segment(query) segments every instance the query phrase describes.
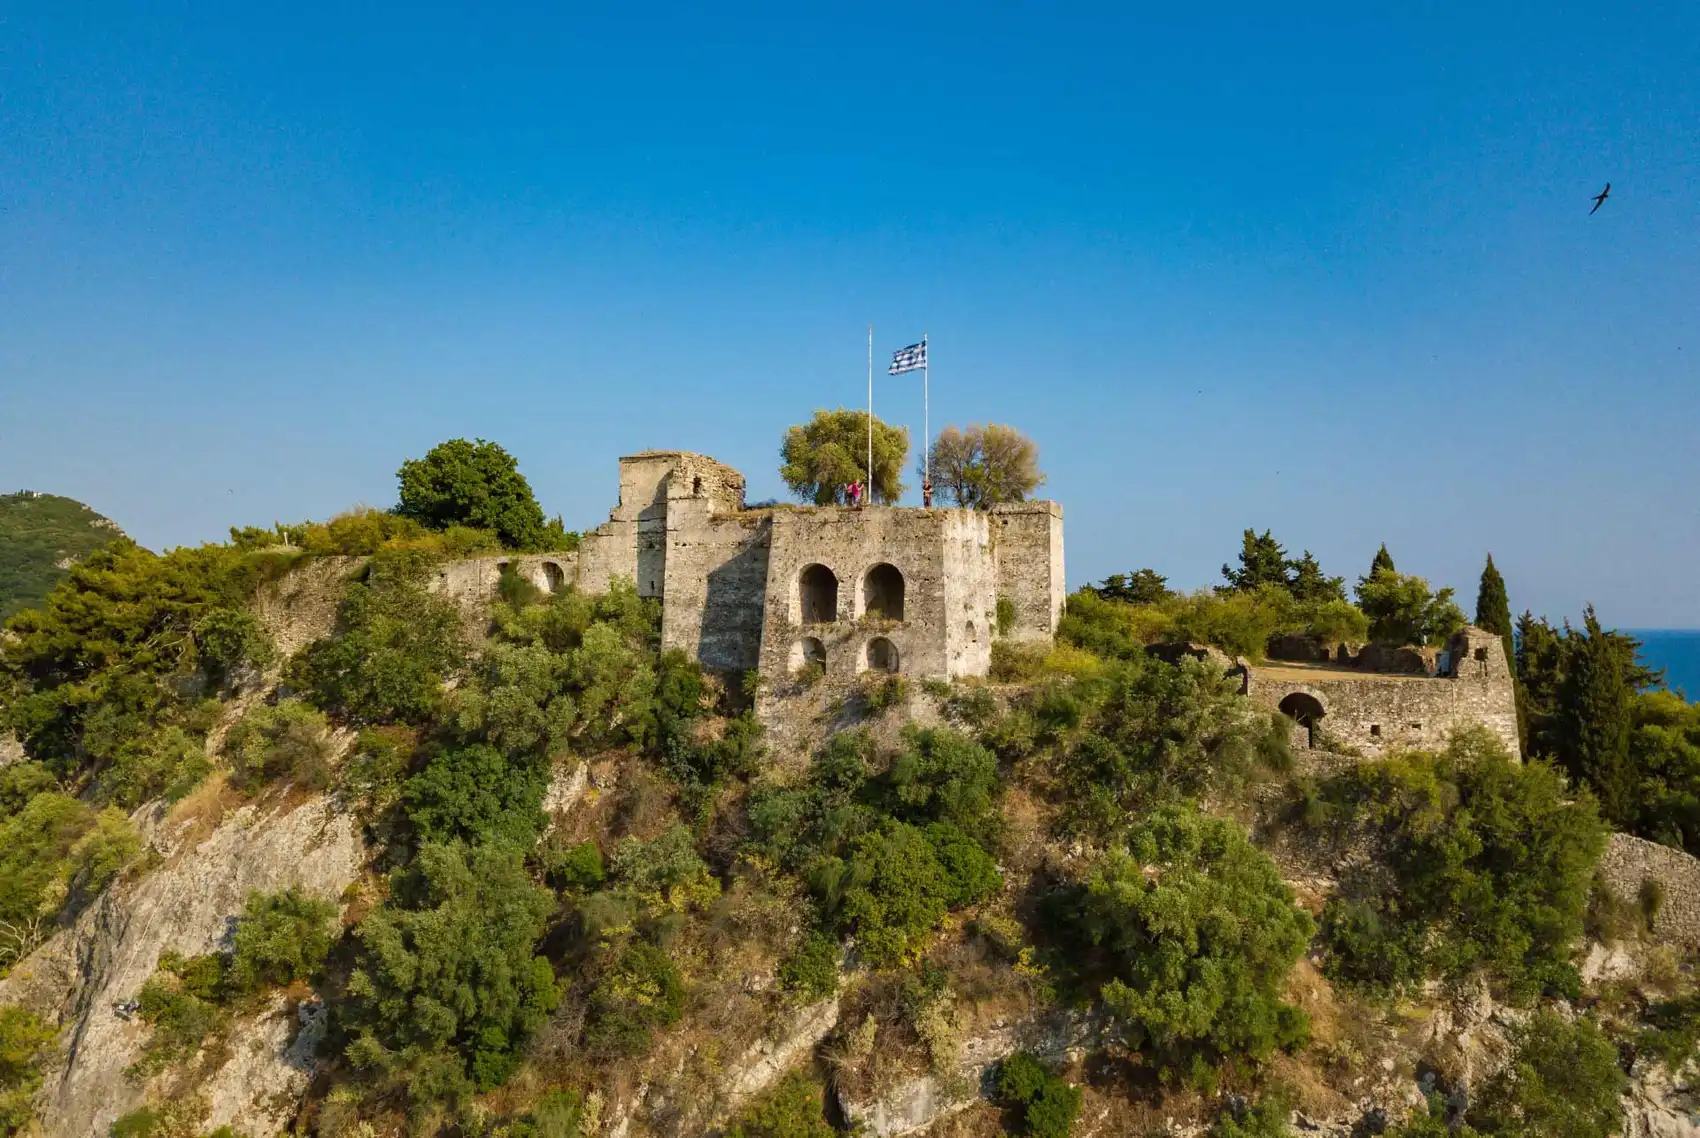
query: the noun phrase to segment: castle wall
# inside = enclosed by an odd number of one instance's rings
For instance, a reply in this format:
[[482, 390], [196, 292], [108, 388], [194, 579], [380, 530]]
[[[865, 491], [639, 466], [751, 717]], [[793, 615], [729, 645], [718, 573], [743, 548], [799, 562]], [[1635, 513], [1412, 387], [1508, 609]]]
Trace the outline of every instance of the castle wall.
[[954, 509], [946, 514], [942, 539], [946, 620], [944, 629], [949, 675], [953, 677], [985, 675], [990, 669], [990, 645], [995, 627], [995, 572], [990, 543], [990, 526], [986, 513]]
[[1454, 730], [1480, 724], [1496, 735], [1515, 756], [1520, 746], [1513, 684], [1500, 638], [1472, 627], [1456, 635], [1448, 646], [1449, 674], [1434, 676], [1356, 673], [1342, 668], [1251, 667], [1245, 694], [1277, 710], [1285, 698], [1298, 692], [1316, 699], [1324, 711], [1319, 728], [1329, 736], [1370, 756], [1404, 748], [1433, 750], [1443, 747]]
[[1066, 591], [1063, 554], [1061, 505], [1044, 500], [1000, 505], [990, 512], [991, 539], [995, 565], [995, 597], [1007, 597], [1014, 605], [1015, 619], [1007, 637], [1018, 640], [1048, 640], [1054, 636], [1062, 614]]
[[[943, 539], [947, 518], [955, 511], [869, 506], [774, 510], [760, 658], [763, 673], [782, 677], [792, 671], [803, 636], [817, 638], [825, 652], [827, 675], [848, 678], [868, 669], [869, 649], [877, 638], [889, 642], [898, 654], [898, 670], [905, 675], [942, 677], [950, 674], [946, 642], [946, 593]], [[903, 575], [905, 612], [901, 621], [880, 620], [867, 614], [866, 579], [869, 570], [882, 563], [892, 565]], [[801, 619], [800, 582], [803, 570], [814, 563], [828, 568], [837, 580], [836, 621], [807, 623]]]
[[714, 499], [706, 497], [671, 501], [668, 519], [662, 637], [663, 648], [683, 650], [710, 671], [739, 673], [759, 667], [772, 519], [761, 513], [716, 515]]

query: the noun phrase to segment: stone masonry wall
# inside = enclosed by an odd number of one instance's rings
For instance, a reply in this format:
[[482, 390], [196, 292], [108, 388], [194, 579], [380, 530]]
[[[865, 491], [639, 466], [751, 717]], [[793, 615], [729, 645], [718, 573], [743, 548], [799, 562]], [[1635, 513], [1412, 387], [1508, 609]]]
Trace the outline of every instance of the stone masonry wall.
[[1638, 900], [1644, 881], [1657, 881], [1663, 890], [1662, 902], [1652, 925], [1653, 939], [1691, 949], [1700, 947], [1700, 860], [1681, 851], [1622, 833], [1613, 833], [1597, 868], [1611, 890], [1621, 899], [1632, 902]]
[[1500, 739], [1515, 756], [1520, 747], [1513, 682], [1500, 637], [1469, 626], [1452, 637], [1445, 652], [1448, 673], [1434, 676], [1366, 673], [1345, 668], [1284, 666], [1250, 668], [1245, 694], [1277, 710], [1288, 697], [1299, 693], [1315, 700], [1323, 708], [1319, 728], [1332, 738], [1371, 756], [1399, 748], [1438, 749], [1459, 728], [1481, 724]]
[[944, 633], [949, 675], [953, 677], [986, 675], [990, 665], [990, 645], [995, 626], [994, 567], [991, 554], [988, 516], [978, 511], [948, 510], [942, 532], [945, 603]]
[[759, 667], [763, 616], [768, 576], [771, 516], [760, 513], [720, 515], [711, 514], [711, 499], [673, 500], [668, 517], [662, 639], [663, 649], [679, 649], [700, 660], [705, 669], [725, 673], [742, 672]]
[[1015, 607], [1015, 623], [1007, 635], [1017, 640], [1047, 640], [1053, 637], [1062, 614], [1066, 590], [1064, 571], [1061, 506], [1045, 500], [995, 506], [990, 516], [990, 532], [995, 563], [996, 597], [1007, 597]]
[[[825, 649], [827, 675], [849, 678], [866, 669], [870, 642], [883, 637], [896, 648], [901, 673], [922, 676], [949, 675], [945, 641], [944, 520], [951, 511], [869, 506], [773, 510], [760, 666], [767, 675], [782, 676], [793, 670], [793, 653], [803, 636], [816, 637]], [[865, 582], [868, 571], [881, 563], [893, 565], [904, 577], [904, 619], [894, 622], [865, 618]], [[829, 570], [837, 580], [836, 620], [821, 622], [802, 621], [800, 578], [805, 567], [818, 564]]]

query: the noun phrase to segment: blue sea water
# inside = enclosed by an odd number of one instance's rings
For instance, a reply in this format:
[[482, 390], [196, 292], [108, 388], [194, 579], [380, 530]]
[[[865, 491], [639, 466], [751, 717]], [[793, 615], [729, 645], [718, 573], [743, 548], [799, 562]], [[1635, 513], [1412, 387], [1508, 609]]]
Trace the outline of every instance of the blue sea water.
[[1643, 642], [1641, 658], [1648, 666], [1665, 669], [1667, 686], [1673, 691], [1681, 689], [1690, 702], [1700, 702], [1700, 629], [1666, 629], [1662, 630], [1623, 630]]

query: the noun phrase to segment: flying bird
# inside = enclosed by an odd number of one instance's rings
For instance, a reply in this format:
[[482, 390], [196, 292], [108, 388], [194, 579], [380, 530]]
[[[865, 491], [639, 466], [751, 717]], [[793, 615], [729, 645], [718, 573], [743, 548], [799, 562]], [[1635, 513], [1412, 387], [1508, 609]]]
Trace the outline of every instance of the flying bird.
[[1611, 185], [1608, 181], [1601, 193], [1593, 198], [1594, 203], [1593, 207], [1590, 211], [1590, 216], [1600, 208], [1609, 195], [1611, 187]]

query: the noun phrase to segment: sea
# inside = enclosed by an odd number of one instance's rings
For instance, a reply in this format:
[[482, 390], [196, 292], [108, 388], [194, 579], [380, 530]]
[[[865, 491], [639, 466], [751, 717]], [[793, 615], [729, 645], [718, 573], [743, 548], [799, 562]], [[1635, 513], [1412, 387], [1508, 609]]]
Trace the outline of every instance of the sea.
[[1665, 669], [1666, 686], [1673, 691], [1681, 690], [1690, 702], [1700, 702], [1700, 629], [1679, 629], [1629, 630], [1623, 630], [1642, 642], [1641, 659], [1648, 666]]

